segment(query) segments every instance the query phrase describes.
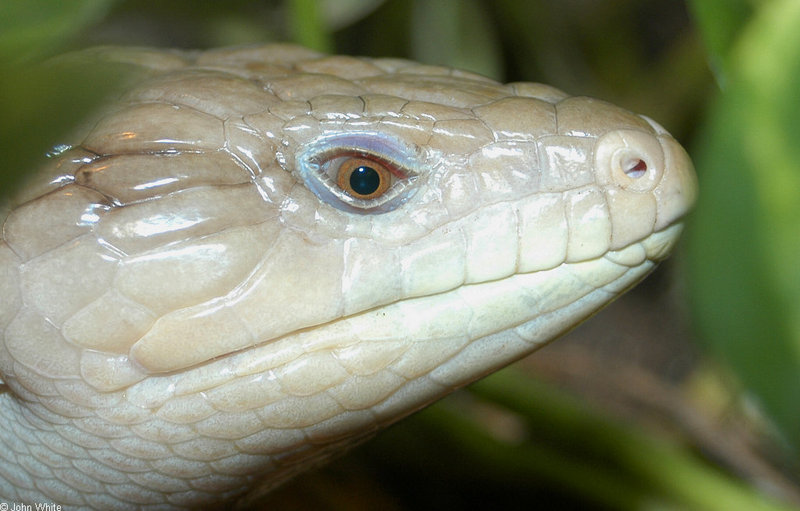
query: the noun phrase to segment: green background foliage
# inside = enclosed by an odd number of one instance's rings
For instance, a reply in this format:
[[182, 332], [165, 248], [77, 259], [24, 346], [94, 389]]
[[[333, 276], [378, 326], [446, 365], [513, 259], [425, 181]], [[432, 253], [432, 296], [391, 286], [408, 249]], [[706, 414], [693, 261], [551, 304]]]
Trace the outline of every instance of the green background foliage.
[[718, 67], [722, 92], [714, 98], [694, 148], [704, 197], [696, 211], [689, 241], [691, 291], [699, 338], [733, 371], [742, 387], [773, 421], [792, 453], [800, 452], [800, 267], [800, 147], [797, 141], [800, 122], [800, 1], [748, 2], [695, 1], [696, 15]]
[[[689, 304], [693, 328], [690, 340], [701, 356], [672, 383], [686, 393], [722, 382], [724, 398], [768, 446], [768, 459], [790, 486], [796, 484], [800, 443], [800, 143], [800, 2], [793, 0], [618, 0], [599, 2], [591, 0], [327, 0], [255, 1], [151, 0], [7, 0], [0, 3], [0, 129], [0, 199], [8, 196], [56, 143], [70, 143], [73, 130], [87, 122], [106, 98], [114, 98], [137, 70], [78, 58], [51, 58], [58, 54], [102, 44], [198, 48], [268, 41], [292, 41], [328, 52], [400, 57], [472, 70], [505, 81], [544, 81], [574, 94], [595, 95], [656, 119], [689, 148], [698, 170], [702, 196], [687, 231], [687, 242], [667, 280], [686, 283], [676, 301]], [[410, 495], [398, 496], [394, 485], [378, 475], [342, 484], [337, 475], [302, 481], [331, 497], [313, 505], [327, 509], [363, 507], [382, 483], [393, 499], [377, 498], [383, 508], [479, 505], [471, 488], [449, 496], [430, 480], [488, 485], [488, 502], [514, 508], [523, 499], [556, 498], [563, 508], [652, 509], [788, 509], [755, 488], [756, 478], [735, 476], [724, 463], [710, 463], [690, 440], [614, 419], [614, 413], [588, 405], [582, 398], [513, 371], [474, 386], [471, 394], [447, 402], [389, 431], [360, 454], [341, 462], [355, 474], [394, 467], [393, 477], [411, 487]], [[501, 408], [525, 426], [531, 438], [504, 445], [467, 412], [478, 402]], [[281, 494], [269, 501], [280, 507], [293, 497]], [[344, 488], [362, 496], [355, 503], [344, 498]], [[714, 408], [721, 400], [712, 396], [698, 406]], [[405, 474], [402, 469], [425, 474], [426, 481]], [[796, 489], [776, 495], [789, 500]], [[413, 499], [423, 494], [427, 505]]]

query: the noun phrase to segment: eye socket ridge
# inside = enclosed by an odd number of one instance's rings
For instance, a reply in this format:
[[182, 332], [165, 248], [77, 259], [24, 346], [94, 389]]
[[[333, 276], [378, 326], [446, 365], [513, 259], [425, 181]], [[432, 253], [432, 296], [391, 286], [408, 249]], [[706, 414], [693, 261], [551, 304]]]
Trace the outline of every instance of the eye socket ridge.
[[420, 150], [410, 147], [382, 133], [368, 132], [351, 132], [320, 137], [311, 143], [298, 155], [297, 166], [300, 175], [308, 188], [324, 201], [334, 207], [347, 211], [362, 213], [383, 213], [395, 209], [411, 196], [420, 166]]

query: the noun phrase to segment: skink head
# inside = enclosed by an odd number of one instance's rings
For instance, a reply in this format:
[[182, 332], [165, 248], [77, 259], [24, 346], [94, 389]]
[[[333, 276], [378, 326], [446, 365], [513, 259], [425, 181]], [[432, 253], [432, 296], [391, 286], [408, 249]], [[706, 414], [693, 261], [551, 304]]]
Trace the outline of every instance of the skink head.
[[[672, 247], [697, 190], [687, 153], [656, 123], [594, 99], [570, 98], [553, 88], [534, 84], [502, 84], [467, 73], [403, 61], [326, 57], [297, 47], [271, 46], [186, 54], [145, 51], [127, 58], [159, 70], [160, 76], [129, 93], [75, 148], [59, 154], [40, 179], [24, 190], [2, 225], [0, 244], [0, 378], [21, 405], [35, 409], [5, 423], [34, 428], [47, 423], [48, 446], [37, 459], [54, 461], [53, 479], [38, 483], [49, 502], [69, 493], [75, 504], [126, 507], [127, 503], [188, 506], [236, 494], [260, 472], [270, 472], [274, 485], [338, 445], [396, 420], [456, 388], [522, 356], [581, 321], [642, 278]], [[16, 466], [0, 463], [0, 481], [19, 480]], [[97, 500], [82, 501], [85, 488], [97, 493]], [[132, 478], [143, 470], [155, 478]]]

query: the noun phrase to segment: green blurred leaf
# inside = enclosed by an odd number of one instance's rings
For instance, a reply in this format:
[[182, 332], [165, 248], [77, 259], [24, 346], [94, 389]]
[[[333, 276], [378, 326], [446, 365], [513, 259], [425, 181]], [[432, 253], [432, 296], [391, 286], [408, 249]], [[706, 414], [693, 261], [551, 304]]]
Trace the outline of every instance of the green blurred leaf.
[[695, 21], [699, 27], [709, 55], [711, 66], [720, 84], [724, 85], [731, 64], [728, 60], [732, 46], [736, 41], [737, 36], [753, 14], [752, 0], [692, 0], [688, 3]]
[[287, 17], [291, 36], [293, 41], [310, 48], [326, 52], [331, 52], [333, 47], [333, 43], [324, 23], [320, 7], [320, 3], [314, 0], [288, 0], [287, 5], [288, 10]]
[[800, 131], [800, 102], [796, 101], [800, 85], [800, 3], [795, 0], [760, 2], [757, 16], [748, 23], [726, 57], [730, 63], [730, 84], [716, 103], [699, 140], [696, 160], [701, 180], [701, 197], [690, 238], [692, 291], [699, 330], [712, 349], [729, 362], [742, 383], [778, 425], [785, 439], [797, 450], [800, 446], [800, 345], [800, 231], [800, 146], [795, 139]]
[[94, 63], [57, 63], [41, 64], [36, 62], [55, 51], [62, 51], [71, 38], [102, 17], [115, 0], [77, 0], [62, 2], [43, 0], [6, 0], [0, 3], [0, 111], [4, 112], [0, 126], [0, 152], [5, 156], [0, 170], [0, 200], [9, 195], [13, 187], [58, 140], [70, 126], [74, 126], [105, 94], [117, 81], [114, 74], [105, 73]]
[[411, 35], [412, 57], [418, 61], [464, 69], [497, 79], [503, 75], [498, 41], [489, 17], [480, 3], [474, 0], [442, 0], [431, 2], [420, 0], [413, 2]]
[[384, 0], [321, 0], [321, 7], [322, 16], [329, 30], [337, 30], [345, 27], [361, 19], [378, 8], [386, 1]]
[[122, 86], [145, 71], [135, 65], [114, 61], [111, 53], [79, 52], [52, 59], [41, 64], [8, 68], [14, 71], [0, 74], [0, 110], [4, 114], [0, 126], [0, 154], [4, 155], [3, 163], [0, 167], [0, 200], [8, 196], [23, 177], [45, 162], [47, 153], [56, 145], [80, 142], [70, 138], [70, 131], [91, 118], [92, 114], [102, 107], [106, 100], [119, 94]]
[[63, 1], [41, 0], [3, 0], [0, 4], [0, 65], [18, 64], [39, 58], [55, 50], [60, 50], [63, 43], [90, 24], [100, 19], [117, 0], [73, 0]]

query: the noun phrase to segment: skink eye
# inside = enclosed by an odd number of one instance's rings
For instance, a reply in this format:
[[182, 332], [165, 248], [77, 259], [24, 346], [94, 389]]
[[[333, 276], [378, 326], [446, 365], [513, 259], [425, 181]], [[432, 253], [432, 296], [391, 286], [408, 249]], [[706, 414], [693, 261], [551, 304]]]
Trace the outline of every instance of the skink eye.
[[337, 184], [341, 190], [353, 197], [368, 200], [378, 198], [387, 191], [392, 183], [392, 174], [386, 166], [374, 160], [365, 158], [347, 158], [338, 166], [337, 177]]
[[419, 167], [419, 151], [380, 133], [346, 133], [325, 136], [311, 143], [298, 155], [297, 164], [300, 175], [308, 188], [324, 201], [332, 206], [346, 211], [375, 214], [393, 210], [408, 199], [413, 191]]

